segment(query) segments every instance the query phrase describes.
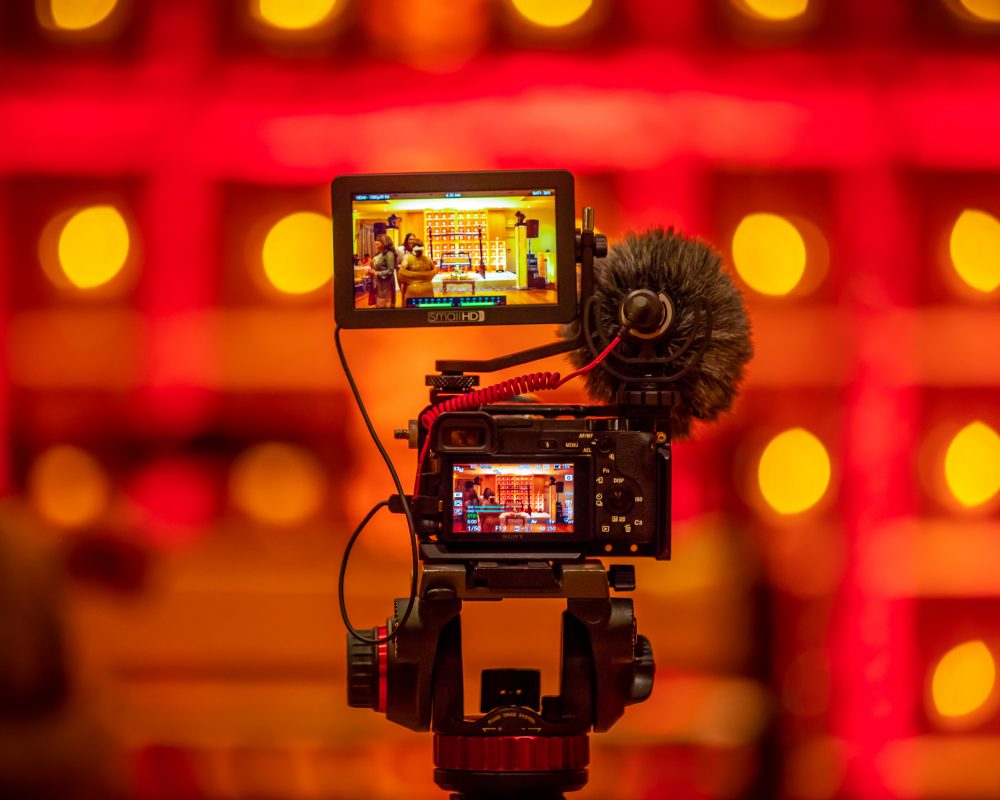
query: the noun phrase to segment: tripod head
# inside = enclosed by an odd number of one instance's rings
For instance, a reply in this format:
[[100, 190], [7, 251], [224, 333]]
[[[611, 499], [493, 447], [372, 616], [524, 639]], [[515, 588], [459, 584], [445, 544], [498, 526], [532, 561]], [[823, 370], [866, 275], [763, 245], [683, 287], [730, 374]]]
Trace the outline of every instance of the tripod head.
[[[541, 562], [517, 564], [429, 564], [424, 567], [418, 600], [407, 621], [387, 644], [368, 644], [348, 636], [348, 701], [351, 706], [372, 708], [409, 729], [434, 732], [435, 783], [468, 799], [521, 795], [555, 799], [586, 784], [589, 758], [588, 732], [607, 730], [622, 716], [625, 706], [645, 700], [651, 694], [655, 666], [649, 641], [637, 633], [631, 600], [611, 597], [609, 592], [635, 589], [634, 569], [620, 566], [606, 570], [599, 561], [568, 564]], [[479, 716], [465, 717], [460, 615], [463, 600], [495, 599], [500, 592], [505, 597], [564, 598], [559, 695], [541, 697], [538, 670], [490, 669], [482, 672]], [[368, 630], [371, 639], [383, 639], [397, 627], [405, 600], [396, 600], [394, 615], [381, 627]]]

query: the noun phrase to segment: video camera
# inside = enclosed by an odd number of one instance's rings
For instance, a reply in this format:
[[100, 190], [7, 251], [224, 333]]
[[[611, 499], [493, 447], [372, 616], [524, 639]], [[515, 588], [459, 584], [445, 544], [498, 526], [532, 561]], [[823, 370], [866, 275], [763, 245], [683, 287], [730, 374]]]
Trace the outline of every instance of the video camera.
[[[488, 360], [439, 360], [428, 379], [429, 405], [397, 435], [419, 451], [414, 492], [406, 496], [394, 475], [398, 494], [381, 504], [407, 516], [416, 560], [410, 598], [398, 599], [385, 625], [359, 631], [348, 624], [348, 703], [374, 709], [400, 725], [435, 732], [435, 782], [467, 798], [498, 797], [524, 792], [553, 799], [585, 785], [590, 731], [608, 730], [630, 704], [643, 701], [651, 693], [655, 669], [650, 642], [638, 634], [631, 601], [610, 594], [635, 589], [634, 567], [618, 564], [605, 569], [599, 556], [670, 558], [671, 438], [689, 432], [691, 418], [710, 419], [729, 407], [751, 351], [744, 307], [717, 254], [701, 243], [662, 229], [628, 238], [609, 253], [606, 238], [595, 232], [593, 209], [583, 209], [581, 228], [574, 228], [573, 176], [563, 171], [347, 175], [332, 181], [337, 348], [352, 388], [361, 403], [340, 344], [340, 328], [562, 323], [561, 341]], [[483, 670], [479, 716], [465, 716], [459, 612], [463, 601], [511, 598], [564, 598], [560, 694], [541, 698], [536, 670]], [[479, 375], [567, 352], [579, 368], [568, 376], [536, 372], [479, 389]], [[592, 405], [527, 403], [524, 395], [550, 390], [579, 375], [586, 375], [589, 392], [605, 402]], [[363, 522], [349, 544], [341, 572], [341, 594], [346, 561]]]

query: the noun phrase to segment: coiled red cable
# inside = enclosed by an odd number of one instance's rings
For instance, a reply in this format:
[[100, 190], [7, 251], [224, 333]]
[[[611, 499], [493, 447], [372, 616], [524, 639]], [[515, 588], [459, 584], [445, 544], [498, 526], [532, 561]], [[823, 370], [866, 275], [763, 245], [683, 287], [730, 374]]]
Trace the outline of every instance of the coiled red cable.
[[560, 376], [558, 372], [539, 372], [517, 377], [464, 394], [455, 396], [431, 408], [421, 416], [421, 422], [428, 431], [437, 417], [446, 412], [475, 409], [487, 404], [504, 401], [526, 392], [553, 389], [560, 385]]
[[[526, 392], [556, 389], [572, 379], [593, 369], [617, 346], [625, 332], [624, 327], [601, 353], [587, 365], [561, 378], [558, 372], [541, 372], [520, 376], [470, 392], [450, 398], [424, 412], [420, 419], [421, 424], [429, 431], [433, 423], [441, 414], [452, 411], [476, 409], [484, 405], [504, 401]], [[419, 454], [413, 496], [418, 497], [420, 478], [425, 460], [430, 448], [430, 437], [427, 436]]]

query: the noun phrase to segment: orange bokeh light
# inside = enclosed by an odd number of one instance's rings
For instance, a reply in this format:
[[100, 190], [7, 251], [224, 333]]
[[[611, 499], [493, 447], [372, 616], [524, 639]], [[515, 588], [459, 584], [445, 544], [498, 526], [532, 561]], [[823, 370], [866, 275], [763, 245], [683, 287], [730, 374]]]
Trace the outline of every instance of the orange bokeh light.
[[97, 27], [107, 20], [118, 6], [118, 0], [36, 0], [36, 14], [42, 25], [51, 29], [65, 31], [82, 31]]
[[264, 272], [271, 285], [283, 293], [297, 295], [310, 293], [327, 284], [332, 278], [333, 270], [331, 236], [331, 221], [327, 216], [314, 212], [305, 211], [290, 214], [277, 221], [270, 229], [263, 243], [262, 258]]
[[952, 265], [956, 272], [964, 282], [979, 292], [992, 293], [1000, 284], [1000, 221], [993, 215], [981, 210], [966, 209], [959, 215], [952, 228], [949, 240], [949, 249]]
[[808, 10], [809, 0], [732, 0], [735, 6], [741, 11], [749, 16], [763, 20], [778, 22], [788, 21], [802, 16]]
[[50, 448], [39, 455], [32, 464], [28, 476], [28, 494], [32, 504], [42, 517], [54, 525], [67, 528], [81, 527], [96, 522], [107, 506], [110, 495], [110, 485], [107, 475], [96, 459], [80, 448], [67, 445], [61, 445]]
[[[43, 234], [40, 244], [40, 253], [47, 271], [55, 283], [89, 291], [107, 285], [121, 273], [129, 257], [131, 239], [129, 227], [122, 213], [114, 205], [95, 205], [57, 216]], [[49, 230], [53, 226], [59, 230], [55, 244], [56, 264], [48, 264]]]
[[511, 0], [514, 7], [523, 18], [536, 25], [549, 28], [556, 28], [570, 25], [579, 20], [588, 12], [593, 4], [593, 0]]
[[290, 31], [299, 31], [320, 25], [329, 20], [338, 9], [341, 0], [251, 0], [251, 14], [263, 23], [278, 29]]
[[983, 640], [974, 640], [957, 645], [945, 653], [934, 667], [931, 678], [930, 697], [935, 712], [942, 717], [953, 721], [959, 718], [968, 718], [985, 705], [994, 692], [996, 681], [996, 666], [993, 654]]
[[777, 214], [765, 213], [752, 213], [741, 219], [733, 235], [732, 246], [733, 263], [739, 275], [751, 288], [762, 294], [775, 296], [788, 294], [800, 283], [806, 270], [807, 258], [806, 244], [801, 232], [791, 221]]
[[950, 492], [961, 505], [967, 507], [982, 505], [995, 496], [1000, 489], [1000, 435], [988, 425], [980, 421], [975, 421], [963, 427], [954, 437], [947, 448], [944, 461], [945, 478]]
[[230, 475], [229, 487], [231, 500], [235, 506], [248, 515], [268, 525], [289, 526], [306, 522], [317, 514], [325, 500], [326, 480], [322, 467], [312, 454], [297, 446], [276, 442], [268, 442], [256, 446], [243, 453], [233, 464]]
[[772, 439], [765, 448], [758, 463], [758, 482], [761, 493], [769, 505], [780, 514], [786, 515], [800, 513], [814, 506], [825, 494], [830, 481], [831, 469], [829, 456], [823, 444], [816, 436], [802, 428], [795, 428], [783, 432]]
[[1000, 0], [957, 0], [957, 4], [952, 0], [951, 6], [962, 15], [973, 19], [977, 21], [982, 21], [995, 23], [1000, 21]]

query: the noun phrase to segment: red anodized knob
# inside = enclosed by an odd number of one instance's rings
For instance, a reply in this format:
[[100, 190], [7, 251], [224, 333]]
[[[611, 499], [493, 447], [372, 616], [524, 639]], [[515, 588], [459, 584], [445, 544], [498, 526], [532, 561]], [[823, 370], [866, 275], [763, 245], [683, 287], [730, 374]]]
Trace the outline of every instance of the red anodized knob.
[[561, 736], [455, 736], [436, 734], [434, 738], [434, 762], [436, 767], [448, 770], [495, 772], [528, 772], [584, 769], [589, 763], [589, 740], [587, 735]]

